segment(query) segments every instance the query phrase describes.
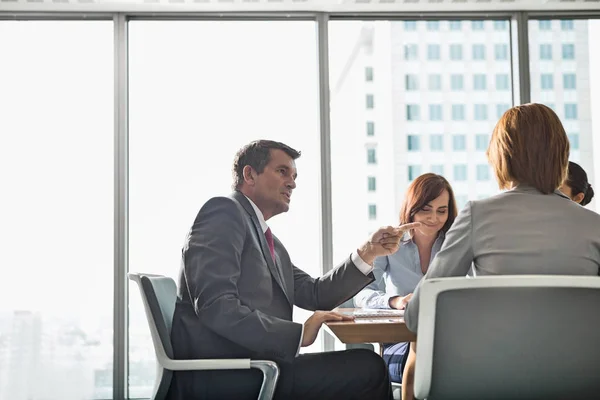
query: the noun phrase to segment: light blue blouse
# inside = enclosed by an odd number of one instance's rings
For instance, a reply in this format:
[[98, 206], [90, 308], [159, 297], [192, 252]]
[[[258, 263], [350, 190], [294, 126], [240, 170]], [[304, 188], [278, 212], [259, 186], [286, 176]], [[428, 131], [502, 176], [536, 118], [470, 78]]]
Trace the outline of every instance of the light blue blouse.
[[[373, 271], [375, 280], [354, 297], [354, 303], [356, 307], [367, 308], [382, 308], [389, 309], [389, 298], [396, 296], [405, 296], [413, 292], [424, 275], [421, 269], [420, 259], [417, 246], [410, 237], [405, 237], [401, 243], [397, 252], [388, 256], [376, 258]], [[444, 234], [440, 233], [432, 248], [429, 264], [430, 264], [440, 249], [444, 239]]]

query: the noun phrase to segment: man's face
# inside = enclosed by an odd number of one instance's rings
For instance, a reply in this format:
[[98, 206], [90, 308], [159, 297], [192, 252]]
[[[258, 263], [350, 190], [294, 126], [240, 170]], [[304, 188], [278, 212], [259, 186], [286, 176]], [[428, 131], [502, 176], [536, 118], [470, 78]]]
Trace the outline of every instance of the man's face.
[[270, 152], [270, 161], [265, 167], [262, 173], [255, 175], [253, 191], [255, 203], [263, 213], [266, 219], [278, 214], [288, 211], [292, 193], [293, 190], [296, 186], [295, 180], [297, 176], [295, 161], [283, 151], [278, 149], [272, 149]]

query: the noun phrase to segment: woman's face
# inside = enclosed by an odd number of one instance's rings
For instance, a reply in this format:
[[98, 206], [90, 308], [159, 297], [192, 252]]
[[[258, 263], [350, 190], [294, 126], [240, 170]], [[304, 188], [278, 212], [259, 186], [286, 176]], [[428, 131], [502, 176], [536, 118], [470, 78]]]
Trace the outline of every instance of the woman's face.
[[558, 189], [567, 196], [573, 201], [579, 204], [580, 204], [584, 197], [584, 193], [578, 193], [577, 195], [573, 195], [573, 192], [570, 186], [568, 186], [566, 182]]
[[414, 221], [422, 223], [421, 227], [416, 229], [414, 233], [426, 236], [437, 236], [438, 232], [442, 229], [448, 219], [449, 199], [449, 194], [447, 190], [444, 190], [439, 196], [427, 204], [418, 212], [414, 216]]

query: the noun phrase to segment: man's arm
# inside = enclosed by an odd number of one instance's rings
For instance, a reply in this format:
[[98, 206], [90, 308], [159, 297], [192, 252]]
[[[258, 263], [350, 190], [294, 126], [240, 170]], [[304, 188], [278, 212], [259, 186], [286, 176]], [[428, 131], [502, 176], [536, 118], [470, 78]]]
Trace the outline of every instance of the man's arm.
[[241, 271], [241, 259], [246, 233], [246, 225], [241, 211], [232, 199], [222, 197], [210, 199], [200, 211], [194, 223], [187, 246], [184, 250], [184, 268], [185, 278], [191, 300], [197, 315], [211, 330], [225, 338], [267, 358], [286, 361], [291, 361], [295, 357], [302, 330], [302, 325], [268, 315], [257, 310], [253, 310], [240, 303], [237, 284]]

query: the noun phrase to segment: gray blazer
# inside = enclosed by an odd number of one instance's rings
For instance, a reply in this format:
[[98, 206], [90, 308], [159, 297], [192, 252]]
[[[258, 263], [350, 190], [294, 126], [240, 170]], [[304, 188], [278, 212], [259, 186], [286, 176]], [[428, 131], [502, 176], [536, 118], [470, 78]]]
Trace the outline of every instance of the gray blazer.
[[[514, 189], [483, 200], [469, 202], [459, 214], [446, 236], [446, 240], [423, 279], [466, 275], [473, 262], [474, 276], [483, 275], [553, 274], [560, 275], [583, 275], [598, 276], [600, 271], [600, 215], [577, 204], [559, 191], [546, 195], [529, 186], [522, 185]], [[419, 284], [405, 312], [407, 327], [414, 332], [418, 332]]]
[[290, 362], [294, 360], [298, 349], [303, 325], [292, 321], [293, 305], [310, 310], [330, 310], [355, 295], [362, 288], [374, 280], [373, 273], [366, 276], [356, 267], [349, 257], [336, 268], [321, 278], [313, 278], [294, 265], [282, 243], [274, 236], [274, 244], [277, 263], [273, 262], [266, 240], [252, 206], [242, 193], [235, 192], [228, 197], [211, 198], [200, 210], [186, 241], [179, 278], [178, 293], [172, 328], [172, 342], [176, 359], [211, 358], [251, 358]]

